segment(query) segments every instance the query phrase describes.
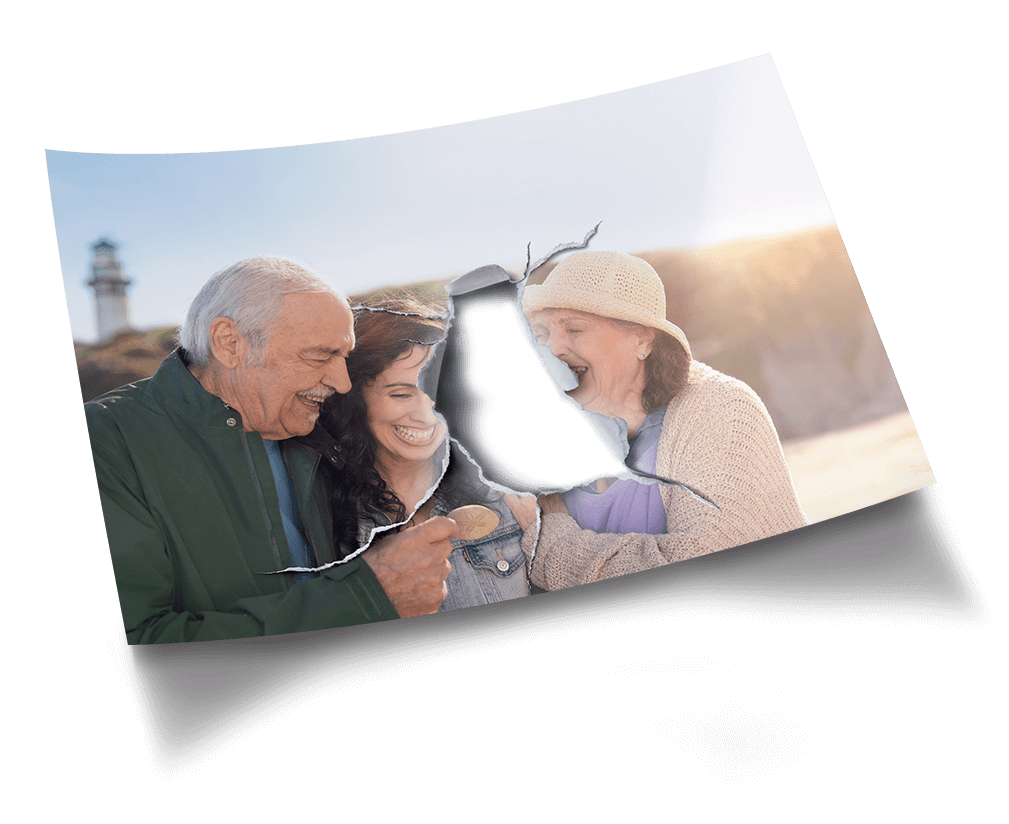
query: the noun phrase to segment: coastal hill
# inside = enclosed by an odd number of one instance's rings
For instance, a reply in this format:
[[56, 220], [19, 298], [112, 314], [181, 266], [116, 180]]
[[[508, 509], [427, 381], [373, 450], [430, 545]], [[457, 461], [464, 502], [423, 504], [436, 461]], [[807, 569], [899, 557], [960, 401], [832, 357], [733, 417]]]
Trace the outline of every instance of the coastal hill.
[[83, 400], [87, 401], [118, 387], [139, 379], [153, 375], [164, 358], [173, 351], [176, 345], [175, 336], [179, 328], [170, 326], [144, 331], [124, 331], [99, 344], [88, 344], [74, 343]]
[[[665, 284], [668, 318], [687, 332], [695, 358], [748, 383], [765, 402], [782, 439], [804, 437], [862, 423], [907, 410], [837, 228], [825, 227], [780, 237], [752, 239], [694, 249], [668, 249], [634, 252], [654, 266]], [[150, 374], [174, 347], [175, 327], [164, 327], [143, 332], [124, 332], [101, 345], [75, 345], [84, 400]], [[445, 306], [444, 279], [351, 296], [355, 302], [368, 302], [408, 292], [437, 305]], [[550, 263], [534, 273], [531, 282], [541, 282], [553, 267]]]

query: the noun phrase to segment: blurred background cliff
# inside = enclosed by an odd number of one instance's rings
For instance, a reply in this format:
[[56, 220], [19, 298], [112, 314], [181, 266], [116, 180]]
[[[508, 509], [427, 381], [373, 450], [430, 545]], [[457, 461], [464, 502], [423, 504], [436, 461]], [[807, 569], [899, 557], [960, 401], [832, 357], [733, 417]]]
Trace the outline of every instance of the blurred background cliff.
[[[876, 503], [935, 482], [838, 231], [832, 226], [777, 237], [741, 240], [709, 247], [631, 252], [649, 261], [665, 283], [668, 318], [686, 331], [696, 359], [749, 384], [763, 400], [779, 432], [800, 498], [812, 522]], [[127, 328], [94, 345], [74, 344], [84, 400], [151, 374], [175, 345], [176, 326], [142, 331]], [[444, 279], [352, 295], [359, 303], [408, 293], [445, 307]], [[542, 282], [554, 266], [548, 263], [532, 275], [531, 283]]]

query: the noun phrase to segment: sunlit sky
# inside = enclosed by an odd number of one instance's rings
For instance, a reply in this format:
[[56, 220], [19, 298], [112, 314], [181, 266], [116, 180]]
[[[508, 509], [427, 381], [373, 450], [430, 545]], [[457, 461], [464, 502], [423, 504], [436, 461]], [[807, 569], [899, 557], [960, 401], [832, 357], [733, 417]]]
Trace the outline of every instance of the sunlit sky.
[[669, 81], [538, 110], [422, 131], [307, 146], [200, 154], [130, 155], [47, 152], [56, 229], [74, 339], [91, 342], [96, 336], [92, 293], [83, 285], [89, 274], [90, 244], [104, 235], [118, 244], [125, 271], [135, 282], [129, 293], [131, 320], [138, 329], [180, 323], [189, 302], [212, 273], [242, 258], [268, 253], [295, 258], [346, 292], [459, 274], [489, 263], [521, 269], [530, 241], [534, 260], [559, 243], [580, 240], [595, 223], [603, 221], [591, 248], [634, 252], [663, 247], [689, 247], [831, 223], [832, 216], [770, 57], [765, 56]]

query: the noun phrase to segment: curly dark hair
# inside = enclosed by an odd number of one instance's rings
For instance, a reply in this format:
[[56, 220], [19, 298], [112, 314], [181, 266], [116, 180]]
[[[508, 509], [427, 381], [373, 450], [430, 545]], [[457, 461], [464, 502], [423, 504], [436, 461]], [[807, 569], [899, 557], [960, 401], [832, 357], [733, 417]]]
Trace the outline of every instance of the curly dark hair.
[[[645, 362], [645, 387], [642, 393], [642, 405], [647, 414], [665, 406], [686, 387], [688, 381], [691, 358], [679, 341], [663, 331], [656, 329], [652, 350]], [[614, 323], [623, 328], [650, 328], [627, 320], [610, 318]]]
[[346, 361], [352, 387], [349, 393], [332, 395], [322, 407], [319, 423], [337, 442], [342, 466], [331, 474], [331, 500], [336, 546], [356, 546], [359, 518], [388, 515], [395, 523], [406, 520], [405, 506], [388, 487], [376, 468], [377, 442], [368, 425], [368, 413], [362, 390], [382, 373], [388, 366], [409, 355], [417, 345], [432, 345], [443, 339], [445, 324], [438, 309], [411, 298], [383, 300], [369, 307], [356, 307], [354, 311], [356, 346]]

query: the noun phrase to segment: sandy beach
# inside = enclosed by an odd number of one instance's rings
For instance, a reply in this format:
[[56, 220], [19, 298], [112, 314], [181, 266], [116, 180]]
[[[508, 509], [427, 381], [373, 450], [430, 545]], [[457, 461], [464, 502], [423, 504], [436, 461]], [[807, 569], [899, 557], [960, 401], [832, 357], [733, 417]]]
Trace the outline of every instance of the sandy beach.
[[815, 523], [893, 498], [932, 484], [935, 479], [910, 415], [905, 412], [884, 417], [872, 422], [811, 437], [791, 440], [782, 445], [801, 504], [811, 522]]

